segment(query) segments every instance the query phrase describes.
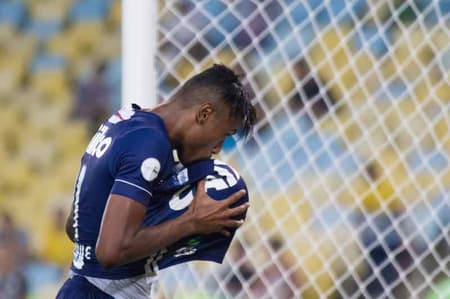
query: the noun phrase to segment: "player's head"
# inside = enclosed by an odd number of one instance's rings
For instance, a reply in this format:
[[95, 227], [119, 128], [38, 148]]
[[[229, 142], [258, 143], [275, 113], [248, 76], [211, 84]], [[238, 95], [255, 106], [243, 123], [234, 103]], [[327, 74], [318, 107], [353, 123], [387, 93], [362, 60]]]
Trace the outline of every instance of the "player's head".
[[186, 122], [182, 137], [178, 148], [181, 161], [187, 163], [198, 159], [210, 157], [213, 154], [220, 152], [224, 139], [238, 131], [245, 135], [249, 133], [255, 122], [256, 118], [256, 114], [254, 108], [251, 104], [248, 94], [238, 77], [232, 70], [225, 66], [216, 64], [211, 67], [189, 79], [179, 90], [171, 100], [182, 108], [186, 116]]

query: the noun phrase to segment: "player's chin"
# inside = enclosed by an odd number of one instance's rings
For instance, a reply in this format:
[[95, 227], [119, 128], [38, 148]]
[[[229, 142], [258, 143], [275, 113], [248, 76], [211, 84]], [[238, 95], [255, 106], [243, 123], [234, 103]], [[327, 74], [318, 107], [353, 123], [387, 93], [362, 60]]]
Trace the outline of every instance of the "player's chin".
[[193, 157], [184, 151], [182, 150], [181, 149], [178, 153], [178, 158], [181, 163], [185, 165], [186, 165], [192, 162], [193, 161]]

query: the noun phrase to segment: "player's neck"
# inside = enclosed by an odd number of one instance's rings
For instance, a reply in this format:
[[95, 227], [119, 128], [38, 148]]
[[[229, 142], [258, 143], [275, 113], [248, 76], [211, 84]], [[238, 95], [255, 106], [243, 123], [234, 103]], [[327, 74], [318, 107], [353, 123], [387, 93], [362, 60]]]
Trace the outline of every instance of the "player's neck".
[[160, 116], [163, 120], [171, 142], [174, 147], [177, 148], [177, 140], [181, 140], [182, 137], [180, 133], [184, 131], [183, 126], [184, 128], [184, 117], [182, 109], [174, 103], [169, 101], [161, 104], [152, 109], [146, 109]]

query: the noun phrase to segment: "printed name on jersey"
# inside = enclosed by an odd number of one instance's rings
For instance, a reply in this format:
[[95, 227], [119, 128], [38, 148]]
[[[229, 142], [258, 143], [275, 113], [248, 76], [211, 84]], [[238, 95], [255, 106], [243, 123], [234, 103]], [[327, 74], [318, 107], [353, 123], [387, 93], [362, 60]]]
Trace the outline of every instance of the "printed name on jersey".
[[177, 249], [174, 255], [175, 258], [183, 256], [186, 256], [195, 254], [198, 249], [194, 247], [190, 246], [185, 246], [187, 247], [184, 247]]
[[73, 263], [74, 267], [78, 269], [82, 269], [86, 260], [90, 260], [92, 256], [93, 252], [92, 247], [90, 246], [83, 245], [76, 243], [75, 246], [73, 253], [74, 257], [73, 259]]
[[105, 153], [111, 144], [112, 140], [112, 138], [110, 137], [106, 137], [106, 132], [110, 129], [106, 126], [102, 124], [97, 132], [93, 137], [90, 142], [86, 150], [86, 153], [92, 156], [94, 156], [98, 158], [101, 158]]
[[86, 165], [82, 165], [77, 179], [75, 192], [74, 197], [74, 215], [73, 220], [74, 236], [75, 240], [79, 240], [79, 208], [80, 194], [82, 185], [85, 178], [87, 166], [86, 168]]
[[144, 179], [149, 182], [153, 181], [158, 175], [160, 170], [161, 166], [160, 162], [155, 158], [147, 158], [142, 162], [141, 167], [141, 173]]
[[158, 266], [158, 261], [160, 261], [164, 256], [168, 249], [164, 248], [160, 250], [151, 255], [147, 260], [145, 266], [144, 265], [146, 275], [151, 276], [155, 276], [157, 273], [159, 269]]

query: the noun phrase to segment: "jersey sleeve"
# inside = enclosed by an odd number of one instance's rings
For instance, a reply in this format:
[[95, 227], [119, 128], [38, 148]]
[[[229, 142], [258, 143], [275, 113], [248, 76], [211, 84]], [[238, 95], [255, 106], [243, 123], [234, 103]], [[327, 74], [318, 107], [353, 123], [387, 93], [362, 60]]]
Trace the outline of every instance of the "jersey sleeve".
[[[205, 243], [210, 244], [203, 251], [202, 249], [200, 259], [202, 260], [213, 261], [218, 263], [222, 263], [222, 262], [234, 236], [237, 228], [229, 228], [231, 235], [227, 237], [219, 233], [215, 233], [204, 236], [208, 241]], [[236, 178], [236, 182], [233, 186], [220, 190], [212, 188], [208, 189], [208, 184], [206, 184], [207, 194], [212, 198], [216, 200], [222, 200], [228, 197], [234, 193], [242, 189], [246, 190], [246, 194], [230, 207], [235, 207], [243, 204], [249, 201], [248, 192], [246, 185], [242, 178]], [[246, 216], [246, 212], [233, 218], [237, 220], [245, 220]], [[229, 180], [232, 177], [228, 177]]]
[[129, 133], [119, 139], [117, 145], [117, 156], [112, 162], [111, 168], [115, 178], [111, 193], [128, 197], [141, 203], [147, 207], [152, 197], [153, 188], [153, 184], [163, 170], [167, 162], [171, 149], [170, 143], [162, 133], [154, 129], [145, 128], [136, 130]]
[[[158, 262], [160, 269], [166, 268], [178, 264], [198, 260], [217, 262], [222, 263], [225, 256], [235, 235], [236, 229], [229, 229], [231, 236], [226, 236], [220, 233], [215, 233], [204, 235], [194, 235], [183, 239], [168, 247], [164, 258]], [[215, 173], [206, 177], [205, 189], [207, 193], [212, 199], [219, 200], [223, 200], [239, 190], [243, 189], [247, 191], [245, 195], [235, 203], [232, 207], [237, 206], [249, 201], [248, 191], [244, 180], [230, 167], [216, 164]], [[247, 213], [244, 213], [235, 217], [235, 219], [245, 219]]]

